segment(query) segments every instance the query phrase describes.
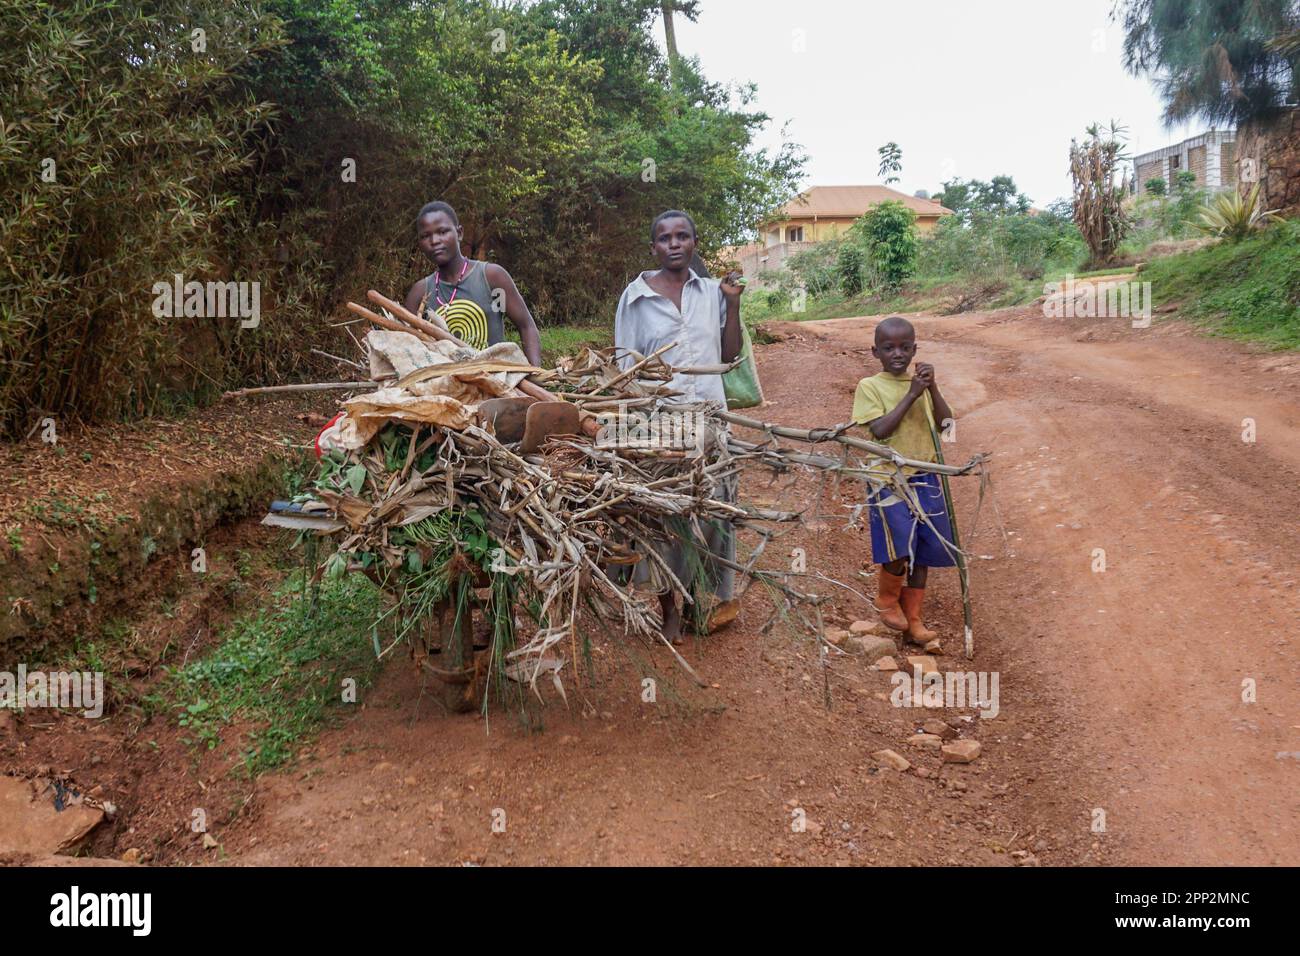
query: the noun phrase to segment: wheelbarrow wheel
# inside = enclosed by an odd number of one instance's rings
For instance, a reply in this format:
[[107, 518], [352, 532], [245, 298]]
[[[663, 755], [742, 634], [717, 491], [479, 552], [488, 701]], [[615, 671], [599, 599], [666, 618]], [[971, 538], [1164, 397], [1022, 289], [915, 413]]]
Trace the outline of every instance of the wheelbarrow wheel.
[[[423, 647], [414, 649], [417, 662], [423, 674], [431, 678], [428, 690], [449, 712], [464, 713], [475, 710], [481, 702], [486, 668], [487, 653], [475, 653], [473, 645], [473, 614], [471, 605], [466, 606], [458, 622], [454, 602], [449, 600], [441, 603], [430, 616]], [[430, 653], [431, 648], [438, 648], [436, 652]]]

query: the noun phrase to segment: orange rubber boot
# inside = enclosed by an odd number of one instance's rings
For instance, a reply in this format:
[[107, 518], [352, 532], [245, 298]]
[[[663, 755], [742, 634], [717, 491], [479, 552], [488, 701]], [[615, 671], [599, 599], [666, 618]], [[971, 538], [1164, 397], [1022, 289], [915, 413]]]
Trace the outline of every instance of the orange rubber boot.
[[875, 603], [879, 612], [881, 622], [893, 630], [904, 632], [909, 629], [909, 621], [900, 604], [900, 595], [904, 590], [905, 576], [890, 574], [882, 564], [879, 570], [877, 594]]
[[939, 637], [938, 633], [925, 627], [921, 617], [921, 611], [925, 592], [925, 588], [903, 587], [900, 594], [900, 606], [907, 619], [906, 637], [910, 642], [921, 645], [925, 645]]

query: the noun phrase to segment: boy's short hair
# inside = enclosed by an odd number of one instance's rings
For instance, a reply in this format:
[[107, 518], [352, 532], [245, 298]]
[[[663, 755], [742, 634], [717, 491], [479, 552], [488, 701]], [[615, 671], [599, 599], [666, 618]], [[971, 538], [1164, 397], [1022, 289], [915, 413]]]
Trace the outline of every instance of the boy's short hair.
[[444, 201], [438, 200], [427, 203], [421, 208], [415, 220], [417, 224], [423, 217], [432, 213], [439, 212], [443, 213], [448, 216], [455, 226], [460, 226], [457, 214], [451, 205]]
[[879, 322], [874, 330], [873, 341], [878, 343], [883, 332], [897, 330], [904, 331], [911, 334], [915, 339], [915, 328], [911, 322], [901, 316], [895, 315], [887, 317]]
[[671, 209], [660, 213], [652, 222], [650, 229], [650, 237], [652, 244], [655, 240], [657, 227], [663, 221], [669, 218], [679, 217], [685, 219], [690, 227], [693, 238], [697, 238], [697, 233], [696, 226], [691, 216], [682, 210]]

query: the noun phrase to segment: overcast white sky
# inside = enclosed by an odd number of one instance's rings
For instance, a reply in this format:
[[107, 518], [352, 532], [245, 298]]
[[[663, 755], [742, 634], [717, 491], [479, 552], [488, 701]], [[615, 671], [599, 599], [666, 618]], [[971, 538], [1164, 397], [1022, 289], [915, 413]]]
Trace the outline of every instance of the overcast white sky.
[[[1165, 129], [1160, 119], [1161, 105], [1149, 79], [1129, 76], [1122, 67], [1122, 31], [1108, 19], [1113, 0], [849, 0], [703, 0], [698, 24], [675, 18], [680, 52], [701, 57], [705, 75], [714, 82], [753, 81], [758, 85], [757, 107], [774, 118], [761, 145], [779, 144], [781, 123], [790, 120], [790, 137], [809, 151], [806, 185], [879, 183], [877, 148], [892, 139], [902, 148], [903, 169], [898, 190], [934, 190], [951, 177], [984, 179], [1008, 173], [1038, 207], [1069, 193], [1068, 146], [1090, 122], [1117, 120], [1129, 129], [1131, 155], [1199, 134], [1205, 124]], [[803, 30], [804, 51], [795, 51], [796, 30]]]

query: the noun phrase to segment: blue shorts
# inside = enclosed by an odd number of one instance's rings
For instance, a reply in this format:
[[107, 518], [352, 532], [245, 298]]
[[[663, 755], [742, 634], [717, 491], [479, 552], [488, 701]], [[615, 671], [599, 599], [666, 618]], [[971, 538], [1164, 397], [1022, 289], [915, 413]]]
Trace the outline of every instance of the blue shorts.
[[945, 543], [952, 544], [952, 533], [939, 476], [928, 472], [909, 476], [909, 483], [933, 528], [914, 514], [907, 504], [889, 487], [872, 495], [868, 500], [873, 562], [887, 564], [905, 558], [910, 566], [947, 567], [955, 565], [955, 560]]

